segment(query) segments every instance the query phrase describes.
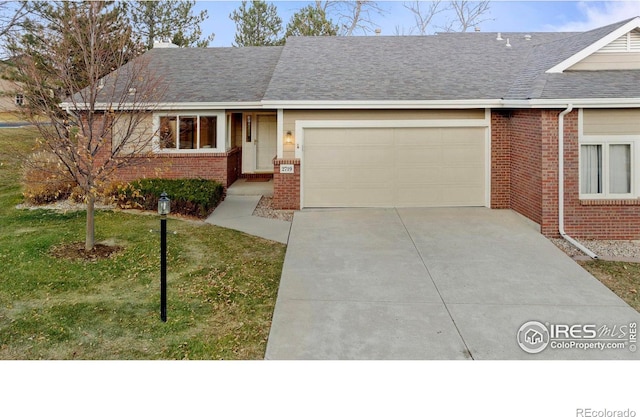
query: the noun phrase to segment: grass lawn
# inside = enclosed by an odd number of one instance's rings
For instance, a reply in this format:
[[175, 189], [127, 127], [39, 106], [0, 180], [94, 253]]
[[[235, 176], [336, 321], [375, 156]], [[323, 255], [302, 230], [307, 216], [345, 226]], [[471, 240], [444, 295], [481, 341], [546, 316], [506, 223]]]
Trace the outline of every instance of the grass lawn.
[[0, 111], [0, 123], [3, 122], [16, 122], [23, 121], [23, 119], [19, 113], [15, 112], [10, 112]]
[[15, 205], [21, 202], [19, 164], [10, 154], [27, 154], [33, 147], [35, 134], [27, 129], [0, 129], [0, 289], [0, 359], [263, 359], [285, 252], [284, 245], [198, 222], [168, 219], [168, 229], [177, 233], [168, 236], [168, 322], [163, 324], [159, 318], [159, 234], [149, 231], [160, 227], [157, 216], [105, 211], [96, 213], [96, 241], [114, 243], [125, 248], [111, 258], [97, 261], [71, 261], [50, 256], [52, 249], [61, 244], [80, 241], [84, 238], [85, 212], [59, 213], [43, 210], [16, 210]]
[[640, 264], [635, 263], [615, 262], [597, 260], [593, 261], [579, 262], [580, 265], [593, 275], [612, 291], [637, 311], [640, 312]]

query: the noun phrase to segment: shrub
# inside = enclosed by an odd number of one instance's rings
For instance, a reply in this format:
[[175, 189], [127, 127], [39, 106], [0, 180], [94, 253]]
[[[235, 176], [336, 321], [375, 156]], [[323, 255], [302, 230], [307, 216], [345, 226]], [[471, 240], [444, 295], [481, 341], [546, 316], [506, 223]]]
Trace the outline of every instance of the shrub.
[[162, 192], [166, 192], [171, 201], [171, 213], [178, 213], [203, 218], [208, 216], [221, 201], [223, 194], [223, 188], [221, 184], [215, 181], [200, 179], [143, 179], [125, 183], [113, 183], [107, 193], [114, 203], [121, 208], [137, 208], [145, 210], [157, 210], [158, 200]]
[[60, 163], [55, 155], [44, 151], [40, 151], [29, 156], [25, 162], [23, 169], [23, 195], [26, 201], [31, 204], [46, 204], [69, 198], [76, 186], [75, 182], [71, 179], [70, 175]]

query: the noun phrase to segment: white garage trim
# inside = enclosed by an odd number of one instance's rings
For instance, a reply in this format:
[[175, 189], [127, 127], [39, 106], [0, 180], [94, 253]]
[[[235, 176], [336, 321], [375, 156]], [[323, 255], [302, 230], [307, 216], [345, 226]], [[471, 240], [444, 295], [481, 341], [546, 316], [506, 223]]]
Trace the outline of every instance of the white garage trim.
[[491, 184], [491, 162], [490, 119], [490, 110], [486, 109], [484, 119], [460, 119], [438, 120], [296, 120], [295, 125], [295, 132], [296, 142], [295, 157], [301, 161], [300, 178], [300, 207], [304, 209], [304, 132], [305, 128], [427, 128], [431, 127], [435, 128], [442, 127], [485, 127], [485, 206], [490, 208]]

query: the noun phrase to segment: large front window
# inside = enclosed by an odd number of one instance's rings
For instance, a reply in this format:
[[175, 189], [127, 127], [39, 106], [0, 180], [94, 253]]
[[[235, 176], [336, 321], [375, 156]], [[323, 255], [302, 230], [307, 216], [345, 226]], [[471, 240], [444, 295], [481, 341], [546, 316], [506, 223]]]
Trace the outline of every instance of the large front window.
[[159, 135], [160, 149], [167, 150], [185, 150], [214, 149], [218, 146], [217, 135], [217, 116], [189, 115], [178, 115], [174, 116], [160, 116], [160, 120]]
[[632, 143], [608, 143], [604, 141], [600, 143], [589, 143], [580, 145], [580, 191], [582, 196], [605, 197], [628, 197], [633, 194], [632, 173]]

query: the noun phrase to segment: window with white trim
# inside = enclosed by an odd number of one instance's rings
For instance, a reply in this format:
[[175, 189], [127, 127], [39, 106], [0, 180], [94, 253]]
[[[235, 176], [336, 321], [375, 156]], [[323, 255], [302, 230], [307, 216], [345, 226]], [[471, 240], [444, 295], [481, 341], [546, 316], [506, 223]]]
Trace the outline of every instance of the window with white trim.
[[17, 93], [14, 98], [15, 105], [18, 106], [23, 106], [24, 104], [24, 95], [20, 93]]
[[226, 152], [226, 137], [225, 111], [198, 111], [194, 112], [175, 112], [167, 113], [159, 112], [154, 114], [153, 123], [155, 133], [154, 150], [158, 152], [196, 153], [201, 152]]
[[610, 139], [592, 138], [582, 142], [580, 146], [580, 198], [636, 198], [634, 178], [635, 141], [622, 141]]

